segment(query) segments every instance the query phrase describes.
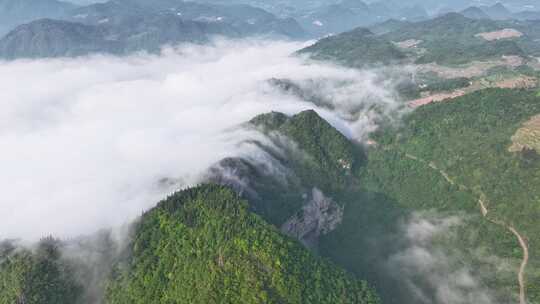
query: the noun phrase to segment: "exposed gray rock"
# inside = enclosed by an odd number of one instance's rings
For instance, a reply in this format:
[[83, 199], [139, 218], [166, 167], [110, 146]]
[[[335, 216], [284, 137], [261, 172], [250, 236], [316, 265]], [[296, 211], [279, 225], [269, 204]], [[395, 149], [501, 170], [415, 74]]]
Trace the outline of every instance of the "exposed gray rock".
[[325, 197], [323, 193], [318, 189], [314, 188], [312, 191], [311, 200], [304, 206], [300, 212], [288, 220], [281, 228], [282, 232], [301, 241], [306, 247], [315, 248], [319, 237], [328, 233], [336, 229], [338, 225], [342, 222], [344, 208], [335, 203], [331, 198]]

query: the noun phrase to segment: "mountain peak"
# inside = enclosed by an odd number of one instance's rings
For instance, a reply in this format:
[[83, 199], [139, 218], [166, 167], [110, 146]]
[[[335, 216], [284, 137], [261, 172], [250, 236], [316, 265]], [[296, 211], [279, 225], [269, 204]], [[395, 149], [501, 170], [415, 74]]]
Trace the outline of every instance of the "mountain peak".
[[460, 14], [468, 18], [473, 19], [490, 19], [490, 16], [484, 12], [481, 8], [474, 6], [472, 6], [460, 12]]

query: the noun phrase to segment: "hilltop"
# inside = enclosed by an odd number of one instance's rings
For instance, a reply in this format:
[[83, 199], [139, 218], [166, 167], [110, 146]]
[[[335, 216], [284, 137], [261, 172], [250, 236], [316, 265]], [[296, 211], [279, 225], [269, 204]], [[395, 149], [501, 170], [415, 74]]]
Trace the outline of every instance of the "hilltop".
[[308, 54], [313, 58], [319, 60], [331, 60], [347, 66], [360, 67], [394, 63], [406, 58], [405, 54], [388, 40], [381, 37], [377, 36], [367, 29], [359, 28], [358, 29], [338, 35], [322, 39], [315, 44], [300, 51], [299, 54]]
[[[435, 63], [443, 65], [455, 65], [469, 63], [473, 61], [483, 61], [504, 56], [519, 56], [525, 58], [529, 56], [536, 56], [539, 46], [536, 33], [537, 25], [533, 22], [518, 22], [510, 24], [503, 21], [495, 21], [488, 19], [472, 19], [457, 13], [450, 13], [437, 18], [419, 22], [408, 22], [390, 21], [371, 27], [379, 35], [375, 35], [370, 31], [360, 28], [321, 40], [313, 46], [301, 51], [303, 53], [313, 53], [316, 59], [333, 60], [346, 65], [355, 66], [355, 58], [360, 57], [359, 61], [378, 62], [387, 63], [399, 60], [403, 63], [412, 61], [418, 64]], [[505, 29], [511, 29], [522, 34], [515, 37], [511, 36], [506, 39], [485, 40], [479, 34], [501, 31]], [[374, 46], [372, 51], [369, 46]]]

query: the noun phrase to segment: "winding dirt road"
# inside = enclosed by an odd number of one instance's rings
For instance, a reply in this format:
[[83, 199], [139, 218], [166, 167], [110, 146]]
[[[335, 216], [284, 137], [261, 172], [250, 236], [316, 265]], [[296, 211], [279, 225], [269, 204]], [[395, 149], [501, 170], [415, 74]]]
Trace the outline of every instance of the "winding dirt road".
[[520, 288], [520, 304], [527, 304], [526, 289], [526, 285], [525, 274], [526, 268], [528, 264], [529, 258], [529, 250], [527, 242], [525, 238], [513, 227], [507, 227], [518, 239], [523, 251], [523, 258], [518, 275], [518, 277]]
[[[529, 260], [529, 247], [526, 239], [515, 227], [500, 220], [489, 217], [489, 210], [485, 200], [485, 194], [481, 193], [479, 200], [478, 200], [481, 212], [484, 218], [490, 222], [503, 227], [514, 235], [517, 239], [521, 247], [523, 254], [522, 261], [518, 272], [519, 298], [520, 304], [527, 304], [526, 285], [526, 270]], [[446, 181], [452, 185], [456, 185], [455, 181], [450, 176], [447, 172], [437, 167], [435, 163], [427, 161], [410, 154], [404, 154], [408, 158], [420, 162], [426, 165], [430, 168], [436, 171], [442, 175]], [[457, 184], [462, 189], [468, 190], [469, 189], [466, 185]]]
[[483, 215], [486, 219], [495, 224], [502, 226], [513, 234], [518, 240], [523, 252], [523, 258], [518, 273], [518, 281], [520, 289], [519, 296], [520, 300], [520, 304], [527, 304], [526, 293], [526, 285], [525, 274], [526, 268], [528, 264], [529, 258], [529, 251], [528, 244], [525, 237], [522, 236], [514, 227], [503, 222], [498, 220], [492, 219], [488, 217], [489, 210], [484, 200], [479, 198], [479, 204]]

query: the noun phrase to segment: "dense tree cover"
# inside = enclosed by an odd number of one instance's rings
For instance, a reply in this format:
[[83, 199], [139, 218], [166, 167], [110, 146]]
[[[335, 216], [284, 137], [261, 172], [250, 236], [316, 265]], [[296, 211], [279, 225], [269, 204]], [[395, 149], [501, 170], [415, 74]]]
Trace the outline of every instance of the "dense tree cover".
[[470, 19], [456, 13], [452, 13], [431, 20], [410, 24], [382, 36], [390, 41], [402, 41], [410, 39], [422, 40], [418, 47], [426, 50], [419, 54], [419, 58], [416, 59], [417, 63], [423, 63], [436, 62], [440, 64], [460, 64], [469, 62], [475, 60], [484, 60], [505, 55], [525, 55], [525, 53], [514, 40], [487, 41], [480, 37], [475, 36], [480, 33], [494, 31], [504, 28], [498, 22], [490, 20], [480, 20]]
[[68, 262], [61, 259], [58, 240], [47, 238], [40, 242], [35, 250], [30, 250], [17, 248], [8, 241], [0, 245], [0, 304], [7, 304], [21, 303], [28, 304], [78, 304], [83, 294], [83, 288], [76, 279], [73, 266]]
[[[506, 229], [483, 218], [477, 201], [481, 196], [487, 201], [490, 216], [504, 221], [526, 235], [530, 245], [531, 259], [527, 268], [528, 298], [530, 303], [539, 303], [540, 262], [537, 257], [540, 232], [537, 222], [540, 214], [540, 159], [525, 153], [509, 153], [510, 138], [522, 124], [540, 112], [540, 97], [538, 91], [489, 89], [470, 94], [452, 101], [423, 106], [407, 116], [399, 127], [386, 126], [372, 137], [378, 143], [365, 154], [312, 110], [290, 117], [277, 112], [256, 117], [249, 123], [269, 135], [285, 153], [281, 155], [257, 142], [290, 171], [287, 184], [279, 183], [254, 164], [238, 159], [227, 159], [220, 165], [232, 168], [249, 180], [250, 189], [257, 192], [245, 202], [227, 188], [210, 184], [174, 194], [144, 215], [135, 228], [133, 239], [126, 253], [130, 258], [116, 264], [107, 291], [107, 303], [373, 303], [377, 301], [364, 282], [358, 282], [334, 266], [310, 254], [296, 242], [283, 236], [270, 224], [279, 225], [303, 206], [302, 194], [312, 187], [319, 187], [345, 207], [343, 222], [336, 230], [322, 237], [318, 248], [320, 255], [373, 284], [380, 292], [384, 303], [416, 303], [412, 292], [387, 265], [388, 257], [403, 250], [402, 222], [414, 211], [435, 210], [443, 214], [461, 215], [464, 221], [457, 231], [437, 241], [442, 250], [460, 252], [455, 268], [470, 267], [482, 284], [492, 289], [501, 303], [515, 302], [517, 287], [516, 272], [523, 256], [515, 236]], [[0, 287], [0, 303], [11, 303], [21, 295], [24, 275], [37, 254], [23, 251], [28, 257], [8, 246], [0, 251]], [[62, 275], [45, 278], [47, 283], [71, 276], [64, 263], [56, 263]], [[76, 286], [65, 284], [62, 293], [67, 299], [75, 294]], [[485, 260], [496, 256], [502, 260], [495, 263]]]
[[300, 51], [300, 54], [306, 53], [311, 54], [312, 58], [320, 60], [333, 60], [347, 66], [358, 67], [372, 66], [379, 64], [387, 64], [403, 60], [406, 56], [391, 42], [375, 35], [367, 29], [359, 28], [352, 31], [337, 35], [325, 38], [313, 45]]
[[248, 203], [238, 198], [237, 194], [227, 188], [214, 185], [204, 185], [177, 193], [159, 203], [157, 207], [145, 214], [137, 225], [131, 246], [132, 254], [128, 265], [120, 265], [108, 289], [107, 303], [294, 303], [378, 303], [377, 299], [365, 282], [357, 281], [327, 262], [313, 256], [297, 242], [281, 235], [276, 229], [248, 210]]
[[[258, 142], [250, 142], [266, 152], [272, 157], [273, 161], [263, 164], [239, 158], [228, 158], [223, 160], [216, 166], [210, 170], [209, 180], [216, 183], [232, 187], [250, 202], [251, 210], [263, 217], [266, 221], [279, 227], [286, 221], [297, 213], [309, 199], [313, 188], [319, 188], [326, 194], [336, 198], [347, 188], [354, 184], [355, 170], [357, 171], [361, 162], [355, 146], [344, 136], [334, 128], [314, 111], [306, 111], [290, 117], [284, 114], [275, 112], [261, 115], [254, 118], [245, 126], [265, 133], [273, 144]], [[231, 179], [229, 175], [223, 172], [234, 172], [235, 177]]]
[[[159, 53], [163, 46], [184, 43], [206, 43], [215, 35], [233, 38], [262, 35], [267, 36], [298, 39], [307, 36], [304, 30], [293, 18], [280, 18], [264, 10], [246, 5], [215, 5], [190, 1], [143, 1], [131, 0], [103, 1], [80, 7], [75, 7], [59, 1], [3, 0], [0, 4], [0, 33], [8, 30], [2, 26], [9, 26], [9, 32], [0, 39], [0, 58], [6, 59], [80, 56], [99, 53], [122, 55], [143, 51]], [[222, 22], [212, 22], [207, 14], [222, 18]]]
[[[212, 173], [210, 180], [217, 183], [231, 186], [249, 200], [252, 211], [278, 227], [299, 211], [309, 198], [309, 194], [313, 188], [321, 189], [324, 193], [337, 199], [339, 204], [339, 197], [344, 190], [354, 185], [355, 174], [361, 162], [357, 148], [343, 135], [334, 128], [314, 111], [306, 111], [290, 117], [276, 112], [261, 115], [251, 120], [248, 126], [267, 134], [279, 151], [258, 142], [259, 147], [271, 154], [276, 160], [271, 171], [265, 165], [260, 165], [241, 159], [224, 159]], [[227, 176], [222, 176], [222, 171], [229, 172], [235, 172], [236, 178], [227, 181]], [[238, 185], [238, 180], [243, 181]]]
[[[376, 35], [366, 29], [359, 28], [349, 32], [323, 39], [314, 45], [303, 50], [299, 53], [311, 53], [314, 58], [322, 60], [331, 60], [347, 66], [360, 67], [383, 63], [404, 62], [415, 62], [419, 64], [434, 62], [443, 65], [455, 65], [497, 58], [504, 55], [533, 56], [540, 54], [539, 32], [540, 22], [500, 21], [485, 19], [471, 19], [455, 12], [432, 19], [419, 22], [406, 22], [390, 21], [372, 28]], [[516, 38], [487, 41], [476, 34], [500, 30], [505, 28], [512, 28], [520, 31], [525, 35]], [[392, 43], [415, 39], [419, 42], [414, 48], [400, 49]]]
[[[300, 210], [308, 198], [302, 196], [316, 186], [330, 193], [340, 193], [351, 184], [359, 163], [356, 148], [340, 133], [312, 110], [290, 117], [277, 112], [255, 118], [249, 125], [267, 133], [283, 151], [282, 155], [258, 143], [270, 153], [288, 170], [288, 182], [283, 183], [266, 174], [257, 165], [241, 159], [227, 159], [220, 163], [222, 167], [231, 166], [240, 176], [245, 175], [256, 192], [249, 204], [240, 200], [229, 190], [215, 186], [207, 186], [175, 195], [144, 216], [137, 228], [132, 247], [120, 256], [112, 256], [108, 249], [102, 258], [76, 264], [77, 268], [55, 255], [55, 265], [60, 269], [57, 277], [52, 269], [47, 270], [51, 275], [40, 279], [39, 288], [23, 280], [31, 265], [40, 255], [31, 251], [20, 251], [8, 246], [3, 247], [1, 276], [7, 304], [17, 297], [36, 297], [40, 303], [63, 303], [63, 299], [70, 303], [92, 303], [100, 299], [102, 282], [111, 263], [116, 265], [107, 292], [109, 303], [133, 303], [135, 298], [142, 303], [169, 302], [174, 298], [176, 302], [227, 303], [249, 302], [272, 303], [373, 303], [377, 301], [364, 282], [358, 282], [328, 263], [313, 256], [297, 242], [282, 235], [274, 228], [250, 212], [255, 212], [271, 223], [278, 226]], [[95, 237], [99, 240], [82, 239], [76, 247], [94, 247], [116, 249], [107, 238]], [[84, 293], [74, 282], [73, 274], [85, 283]], [[32, 291], [38, 294], [22, 293], [24, 286], [32, 286]], [[195, 229], [193, 220], [206, 224]], [[73, 278], [68, 282], [61, 282], [60, 278]], [[53, 293], [59, 297], [48, 300]]]
[[[521, 153], [508, 152], [512, 136], [523, 123], [540, 112], [540, 100], [535, 91], [490, 89], [470, 94], [450, 102], [433, 104], [422, 107], [407, 117], [404, 127], [394, 130], [387, 128], [375, 136], [379, 146], [370, 150], [368, 162], [363, 173], [363, 186], [371, 191], [382, 193], [396, 200], [399, 205], [412, 210], [423, 210], [434, 208], [441, 211], [464, 212], [473, 216], [464, 229], [463, 238], [451, 246], [458, 246], [470, 254], [469, 259], [481, 263], [475, 252], [479, 250], [489, 252], [504, 259], [517, 271], [522, 258], [522, 251], [514, 235], [496, 225], [491, 224], [481, 217], [478, 200], [481, 196], [487, 202], [490, 217], [502, 221], [516, 228], [526, 236], [529, 242], [531, 258], [527, 270], [528, 294], [530, 303], [537, 303], [540, 299], [540, 291], [535, 283], [540, 280], [540, 262], [538, 258], [540, 229], [538, 222], [540, 215], [540, 160]], [[504, 294], [517, 291], [516, 279], [490, 269], [498, 275], [485, 279], [490, 286]], [[454, 183], [449, 182], [439, 170], [443, 171]]]
[[291, 166], [303, 182], [311, 187], [316, 186], [328, 193], [337, 193], [347, 188], [350, 184], [353, 171], [358, 169], [360, 162], [359, 156], [354, 145], [343, 135], [322, 118], [314, 110], [308, 110], [300, 113], [290, 118], [281, 113], [272, 113], [259, 116], [252, 120], [252, 124], [262, 128], [265, 133], [277, 132], [289, 138], [299, 148], [300, 155], [292, 156]]

